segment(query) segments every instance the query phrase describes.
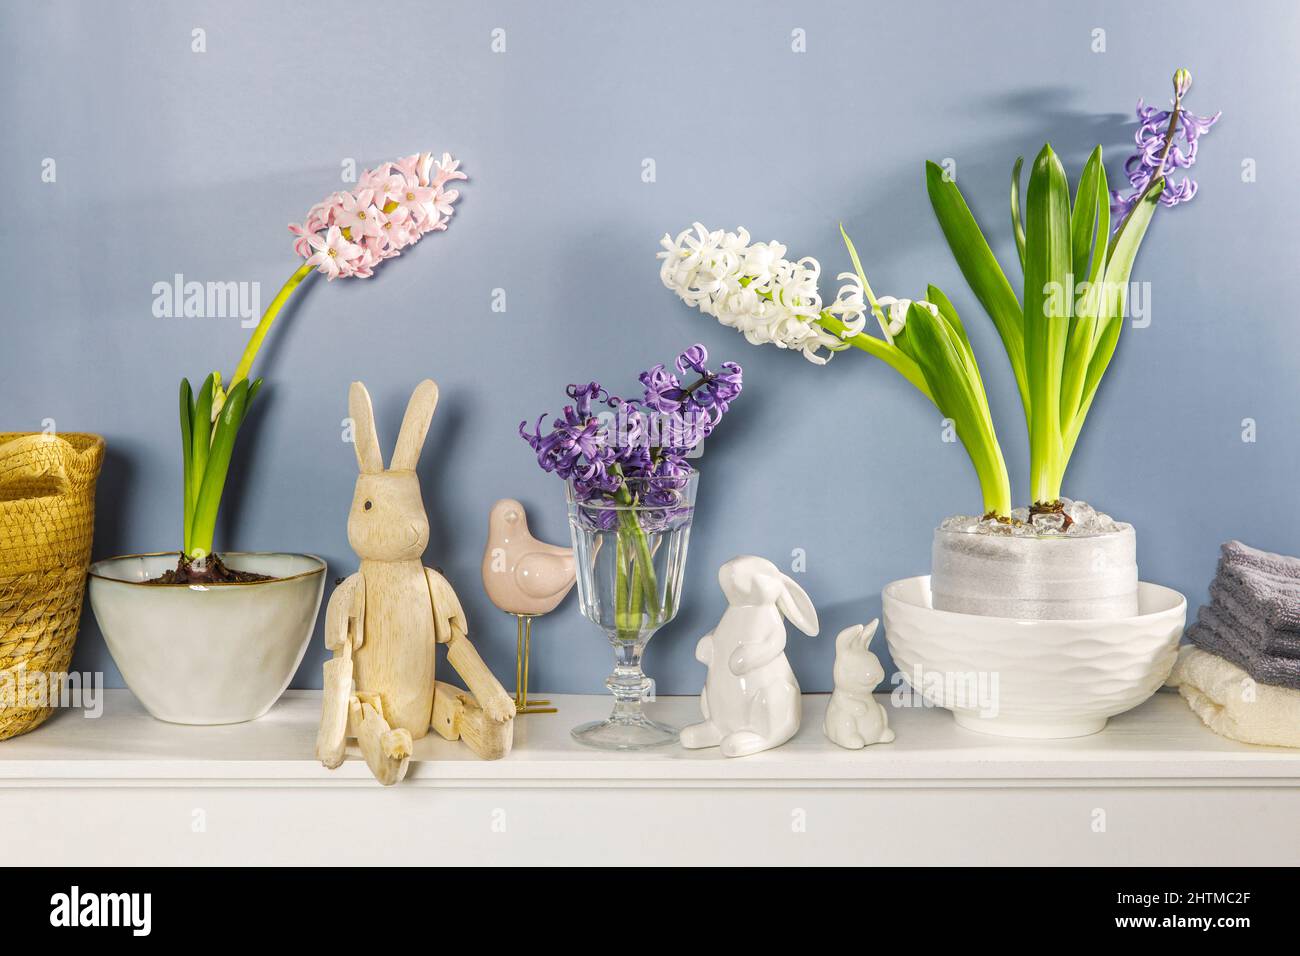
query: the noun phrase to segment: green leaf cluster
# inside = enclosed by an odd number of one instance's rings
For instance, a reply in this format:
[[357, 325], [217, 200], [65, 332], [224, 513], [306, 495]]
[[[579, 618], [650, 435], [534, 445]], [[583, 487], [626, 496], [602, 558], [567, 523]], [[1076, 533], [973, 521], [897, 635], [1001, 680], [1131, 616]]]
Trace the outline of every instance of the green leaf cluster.
[[1085, 419], [1116, 347], [1123, 324], [1125, 300], [1133, 263], [1164, 186], [1164, 178], [1155, 178], [1111, 241], [1109, 192], [1100, 145], [1092, 152], [1080, 175], [1072, 200], [1064, 167], [1049, 145], [1045, 145], [1031, 165], [1023, 203], [1021, 198], [1022, 158], [1013, 168], [1010, 203], [1013, 230], [1023, 276], [1022, 295], [1018, 298], [954, 180], [935, 163], [926, 163], [927, 190], [939, 224], [963, 276], [995, 326], [1008, 357], [1024, 409], [1030, 440], [1031, 499], [1038, 504], [1058, 501], [1063, 478]]

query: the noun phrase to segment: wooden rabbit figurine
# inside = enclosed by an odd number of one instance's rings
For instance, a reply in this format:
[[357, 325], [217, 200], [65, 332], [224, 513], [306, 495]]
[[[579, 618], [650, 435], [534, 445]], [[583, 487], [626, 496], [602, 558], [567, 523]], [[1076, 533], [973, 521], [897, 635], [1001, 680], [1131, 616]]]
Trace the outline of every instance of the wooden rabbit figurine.
[[[325, 642], [335, 656], [324, 664], [324, 701], [315, 753], [326, 767], [335, 768], [343, 761], [347, 737], [355, 737], [372, 773], [385, 786], [400, 781], [406, 773], [413, 740], [424, 736], [431, 727], [448, 740], [462, 739], [478, 756], [492, 760], [510, 752], [515, 704], [468, 641], [465, 617], [455, 592], [441, 574], [421, 564], [430, 531], [415, 468], [437, 403], [438, 388], [428, 379], [416, 388], [407, 407], [389, 469], [384, 469], [369, 395], [362, 382], [351, 383], [349, 404], [360, 471], [348, 522], [348, 541], [361, 560], [360, 569], [335, 588], [326, 611]], [[435, 679], [435, 644], [447, 644], [447, 659], [470, 689], [469, 693]]]

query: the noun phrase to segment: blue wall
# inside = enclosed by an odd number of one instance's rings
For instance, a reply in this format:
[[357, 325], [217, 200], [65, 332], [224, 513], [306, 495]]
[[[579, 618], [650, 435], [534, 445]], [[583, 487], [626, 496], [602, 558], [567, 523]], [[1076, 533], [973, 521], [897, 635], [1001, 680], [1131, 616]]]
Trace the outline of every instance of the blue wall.
[[[823, 616], [820, 638], [790, 637], [790, 654], [806, 690], [829, 689], [834, 631], [878, 614], [882, 584], [927, 570], [931, 528], [946, 514], [979, 508], [977, 486], [960, 446], [942, 442], [939, 415], [887, 368], [853, 353], [819, 369], [792, 354], [755, 346], [682, 305], [658, 283], [657, 239], [696, 220], [780, 240], [833, 274], [847, 267], [835, 224], [853, 234], [877, 291], [915, 297], [929, 280], [945, 287], [969, 321], [1020, 498], [1026, 496], [1025, 430], [1004, 353], [945, 249], [922, 188], [922, 159], [955, 158], [959, 181], [1006, 263], [1014, 257], [1005, 205], [1010, 163], [1050, 139], [1073, 172], [1098, 141], [1118, 179], [1139, 95], [1163, 103], [1176, 66], [1194, 70], [1193, 110], [1225, 112], [1202, 146], [1195, 203], [1158, 215], [1134, 275], [1151, 284], [1151, 325], [1126, 331], [1065, 488], [1138, 526], [1142, 575], [1202, 601], [1220, 541], [1234, 536], [1268, 549], [1300, 551], [1295, 503], [1300, 356], [1289, 286], [1296, 272], [1300, 202], [1291, 167], [1300, 149], [1294, 60], [1300, 7], [1290, 2], [809, 4], [762, 2], [359, 4], [320, 3], [68, 3], [6, 5], [0, 17], [7, 241], [0, 271], [6, 302], [0, 352], [0, 429], [96, 430], [108, 439], [95, 555], [175, 548], [179, 532], [176, 382], [233, 366], [248, 334], [235, 319], [155, 319], [152, 284], [172, 278], [260, 281], [264, 303], [296, 264], [284, 226], [339, 184], [345, 158], [364, 166], [416, 150], [454, 151], [471, 177], [451, 226], [365, 282], [311, 282], [278, 324], [260, 366], [270, 382], [238, 450], [240, 475], [221, 528], [226, 547], [317, 552], [341, 575], [355, 566], [344, 531], [356, 464], [340, 433], [350, 379], [368, 382], [386, 445], [392, 443], [410, 387], [431, 375], [443, 391], [421, 472], [434, 531], [427, 562], [444, 567], [464, 601], [478, 645], [501, 677], [512, 673], [513, 627], [485, 601], [478, 570], [490, 502], [507, 494], [524, 500], [539, 536], [565, 540], [561, 485], [540, 472], [514, 430], [520, 420], [559, 407], [564, 383], [593, 378], [618, 386], [695, 340], [746, 365], [746, 393], [708, 448], [684, 611], [651, 645], [646, 664], [662, 692], [696, 693], [703, 680], [692, 646], [723, 609], [714, 570], [735, 553], [757, 552], [788, 566], [795, 548], [807, 553], [803, 581]], [[598, 693], [611, 655], [571, 600], [537, 627], [534, 687]], [[118, 677], [88, 611], [75, 664]], [[296, 682], [317, 686], [323, 648], [315, 642]], [[206, 53], [191, 52], [193, 28], [206, 30]], [[1258, 441], [1242, 442], [1244, 418], [1257, 421]], [[56, 160], [56, 182], [41, 182], [43, 159]], [[505, 29], [506, 52], [491, 52], [492, 30]], [[807, 53], [791, 51], [793, 30], [805, 30]], [[496, 288], [506, 290], [507, 312], [490, 311]], [[1257, 164], [1258, 182], [1242, 182], [1245, 159]], [[1093, 29], [1105, 29], [1106, 52], [1093, 52]], [[643, 159], [655, 160], [656, 181], [642, 182]]]

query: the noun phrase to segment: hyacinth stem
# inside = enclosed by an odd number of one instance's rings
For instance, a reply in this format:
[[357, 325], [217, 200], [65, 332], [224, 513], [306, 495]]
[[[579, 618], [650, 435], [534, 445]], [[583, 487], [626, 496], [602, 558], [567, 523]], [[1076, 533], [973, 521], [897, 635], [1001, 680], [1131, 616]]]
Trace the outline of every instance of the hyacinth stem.
[[888, 363], [923, 394], [951, 421], [977, 472], [986, 513], [1008, 516], [1011, 508], [1009, 479], [990, 415], [982, 380], [966, 335], [954, 308], [940, 290], [933, 286], [927, 287], [926, 309], [914, 302], [908, 310], [906, 348], [900, 347], [884, 311], [871, 288], [853, 242], [841, 224], [840, 231], [864, 295], [882, 331], [883, 340], [866, 334], [846, 335], [843, 322], [825, 314], [816, 321], [848, 343]]
[[1156, 177], [1162, 176], [1165, 164], [1172, 147], [1178, 121], [1181, 111], [1181, 94], [1176, 89], [1174, 102], [1165, 136], [1165, 141], [1155, 174]]
[[621, 530], [615, 536], [616, 553], [615, 616], [616, 626], [620, 635], [628, 631], [629, 599], [627, 568], [627, 545]]
[[[1166, 129], [1164, 145], [1155, 172], [1148, 185], [1148, 190], [1163, 178], [1164, 168], [1174, 140], [1181, 111], [1182, 93], [1175, 84], [1175, 94], [1174, 103]], [[1112, 242], [1112, 247], [1140, 204], [1136, 202], [1126, 214], [1116, 231], [1115, 238]]]
[[278, 314], [301, 282], [312, 272], [314, 268], [304, 263], [287, 280], [270, 303], [253, 332], [230, 381], [229, 387], [233, 387], [247, 376], [265, 338]]
[[219, 372], [208, 375], [197, 395], [192, 392], [188, 381], [182, 381], [180, 400], [183, 464], [183, 519], [182, 552], [187, 558], [202, 559], [213, 552], [216, 519], [223, 494], [234, 441], [247, 409], [260, 387], [262, 380], [248, 382], [248, 373], [275, 318], [298, 286], [313, 269], [304, 263], [285, 282], [262, 316], [225, 391], [221, 389]]
[[[643, 613], [649, 615], [648, 625], [656, 625], [662, 613], [658, 605], [658, 592], [653, 560], [646, 533], [637, 520], [632, 496], [624, 483], [616, 494], [616, 500], [622, 506], [619, 511], [619, 527], [616, 533], [617, 559], [616, 599], [617, 605], [616, 621], [622, 621], [618, 626], [621, 640], [635, 640], [643, 629], [642, 620]], [[627, 571], [630, 562], [631, 574]]]
[[643, 608], [644, 596], [640, 559], [632, 563], [629, 604], [629, 619], [634, 625], [639, 624]]
[[919, 365], [899, 349], [873, 336], [862, 333], [853, 334], [845, 338], [846, 327], [842, 321], [833, 315], [824, 312], [814, 320], [828, 331], [842, 338], [845, 343], [883, 361], [900, 374], [927, 398], [934, 402], [933, 396], [925, 380]]
[[[812, 320], [826, 330], [839, 337], [848, 344], [870, 354], [888, 364], [933, 402], [933, 398], [918, 364], [901, 350], [892, 344], [862, 333], [847, 335], [847, 325], [828, 311], [824, 310]], [[881, 319], [882, 312], [865, 280], [865, 276], [859, 270], [859, 277], [874, 314]], [[758, 296], [771, 302], [772, 292], [760, 292]], [[740, 280], [742, 286], [747, 286], [751, 280], [748, 276]]]

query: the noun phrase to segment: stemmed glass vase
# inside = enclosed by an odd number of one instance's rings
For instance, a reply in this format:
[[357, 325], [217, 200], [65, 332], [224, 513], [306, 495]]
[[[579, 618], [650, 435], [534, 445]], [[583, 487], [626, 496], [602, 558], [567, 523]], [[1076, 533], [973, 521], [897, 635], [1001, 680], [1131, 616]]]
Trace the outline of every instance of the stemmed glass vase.
[[679, 730], [647, 718], [642, 705], [652, 684], [641, 669], [644, 650], [653, 633], [676, 616], [680, 602], [689, 535], [693, 516], [698, 473], [692, 472], [681, 478], [626, 479], [616, 498], [586, 498], [570, 482], [567, 494], [570, 526], [577, 562], [577, 588], [582, 614], [604, 631], [615, 652], [616, 665], [606, 684], [616, 700], [611, 717], [574, 727], [572, 734], [581, 743], [606, 750], [635, 750], [676, 742]]

